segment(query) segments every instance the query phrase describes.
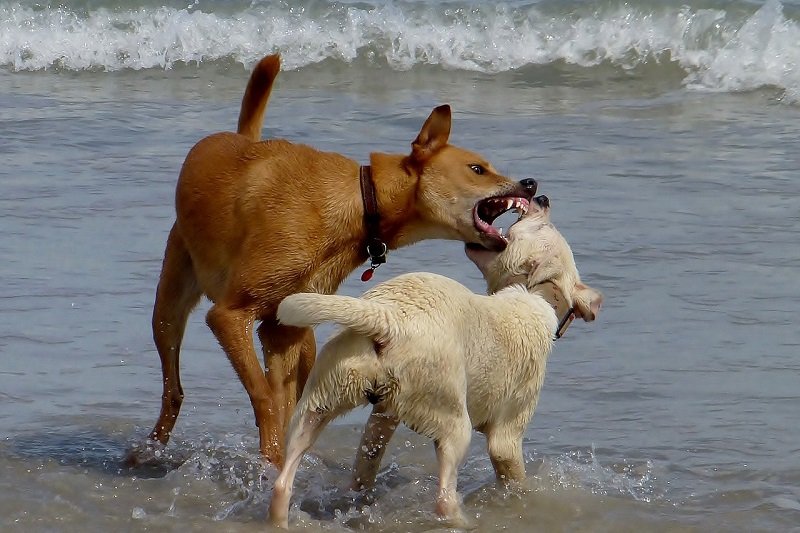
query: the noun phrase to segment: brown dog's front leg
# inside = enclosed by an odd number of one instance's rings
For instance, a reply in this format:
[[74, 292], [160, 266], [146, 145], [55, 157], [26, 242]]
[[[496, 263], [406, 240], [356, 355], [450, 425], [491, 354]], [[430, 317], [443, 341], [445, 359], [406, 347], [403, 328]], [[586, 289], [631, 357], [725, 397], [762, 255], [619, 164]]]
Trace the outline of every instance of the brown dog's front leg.
[[368, 420], [358, 449], [354, 466], [353, 478], [350, 489], [359, 491], [373, 488], [380, 465], [388, 443], [396, 430], [399, 420], [395, 415], [387, 413], [385, 404], [379, 403], [374, 406]]
[[275, 402], [275, 398], [256, 355], [252, 335], [254, 319], [249, 310], [231, 309], [215, 304], [209, 311], [207, 317], [208, 325], [217, 338], [248, 394], [253, 408], [259, 432], [261, 452], [270, 463], [279, 467], [283, 465], [283, 429], [277, 422], [280, 418], [280, 404]]

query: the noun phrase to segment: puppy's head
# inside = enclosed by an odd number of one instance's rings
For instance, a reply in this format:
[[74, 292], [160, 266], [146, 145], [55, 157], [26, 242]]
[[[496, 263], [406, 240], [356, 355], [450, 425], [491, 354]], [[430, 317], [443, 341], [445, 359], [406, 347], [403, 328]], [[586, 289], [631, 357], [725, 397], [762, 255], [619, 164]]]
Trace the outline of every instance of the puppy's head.
[[596, 318], [602, 302], [602, 294], [581, 282], [571, 249], [565, 239], [550, 221], [550, 203], [548, 197], [541, 195], [532, 200], [527, 211], [508, 229], [508, 246], [500, 253], [473, 246], [467, 245], [466, 254], [479, 268], [487, 282], [489, 294], [514, 284], [523, 284], [530, 290], [548, 282], [562, 293], [568, 307], [574, 308], [575, 315], [588, 322]]

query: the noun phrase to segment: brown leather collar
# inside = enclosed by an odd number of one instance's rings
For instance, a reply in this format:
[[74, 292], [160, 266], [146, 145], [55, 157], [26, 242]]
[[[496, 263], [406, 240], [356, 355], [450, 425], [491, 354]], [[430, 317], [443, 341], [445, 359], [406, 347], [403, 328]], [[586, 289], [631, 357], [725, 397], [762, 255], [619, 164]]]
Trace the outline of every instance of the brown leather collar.
[[359, 172], [361, 191], [364, 208], [364, 222], [367, 240], [366, 243], [366, 249], [370, 262], [370, 267], [361, 276], [362, 281], [368, 281], [372, 276], [376, 268], [386, 262], [386, 254], [388, 250], [387, 244], [381, 239], [380, 232], [380, 217], [375, 188], [372, 179], [371, 170], [370, 166], [361, 166]]

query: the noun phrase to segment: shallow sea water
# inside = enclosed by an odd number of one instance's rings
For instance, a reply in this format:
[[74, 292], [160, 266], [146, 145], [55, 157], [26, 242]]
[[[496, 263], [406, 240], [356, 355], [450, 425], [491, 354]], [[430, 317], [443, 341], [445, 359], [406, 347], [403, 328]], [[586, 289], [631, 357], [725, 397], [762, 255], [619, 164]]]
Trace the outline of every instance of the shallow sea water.
[[[771, 87], [737, 93], [687, 90], [682, 73], [669, 69], [624, 71], [604, 65], [588, 68], [555, 63], [492, 74], [419, 66], [408, 72], [330, 61], [281, 74], [265, 121], [264, 137], [284, 137], [365, 161], [370, 151], [406, 152], [431, 108], [446, 101], [454, 107], [452, 142], [483, 153], [506, 175], [536, 178], [553, 204], [553, 219], [571, 243], [583, 278], [606, 294], [604, 309], [595, 324], [575, 323], [552, 353], [541, 401], [524, 440], [529, 481], [511, 489], [496, 488], [482, 437], [476, 434], [459, 479], [466, 509], [479, 531], [800, 531], [799, 337], [794, 322], [798, 302], [800, 109]], [[210, 132], [234, 128], [248, 71], [232, 61], [120, 72], [0, 71], [0, 229], [0, 503], [0, 529], [7, 531], [262, 531], [275, 471], [259, 461], [256, 429], [245, 393], [203, 321], [205, 303], [191, 317], [183, 349], [182, 374], [187, 400], [160, 467], [129, 472], [119, 465], [126, 448], [150, 431], [160, 402], [160, 372], [148, 325], [166, 234], [172, 223], [174, 184], [184, 156], [193, 143]], [[296, 486], [292, 525], [300, 530], [446, 531], [431, 513], [436, 484], [433, 446], [408, 431], [398, 432], [372, 501], [345, 492], [348, 470], [366, 412], [356, 412], [330, 428], [303, 462]], [[456, 242], [426, 242], [392, 253], [374, 281], [416, 269], [444, 273], [481, 292], [483, 282]], [[365, 289], [357, 273], [339, 291], [355, 295]], [[318, 329], [320, 343], [331, 331]]]

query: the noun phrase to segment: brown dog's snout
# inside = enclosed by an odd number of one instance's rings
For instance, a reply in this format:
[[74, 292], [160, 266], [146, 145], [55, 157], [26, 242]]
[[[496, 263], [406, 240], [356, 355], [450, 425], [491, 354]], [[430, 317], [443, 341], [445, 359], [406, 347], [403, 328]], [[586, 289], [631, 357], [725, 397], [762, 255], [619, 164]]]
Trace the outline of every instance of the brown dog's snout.
[[531, 195], [535, 194], [538, 185], [535, 179], [531, 178], [527, 178], [519, 181], [520, 185], [528, 191]]
[[535, 196], [534, 200], [539, 207], [544, 209], [549, 208], [550, 204], [549, 198], [545, 195], [541, 195], [536, 197]]

